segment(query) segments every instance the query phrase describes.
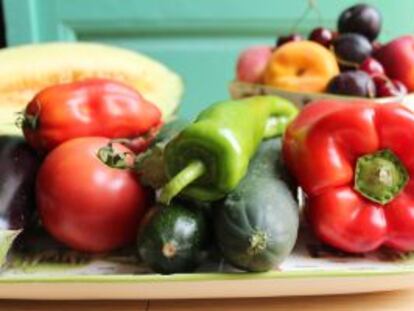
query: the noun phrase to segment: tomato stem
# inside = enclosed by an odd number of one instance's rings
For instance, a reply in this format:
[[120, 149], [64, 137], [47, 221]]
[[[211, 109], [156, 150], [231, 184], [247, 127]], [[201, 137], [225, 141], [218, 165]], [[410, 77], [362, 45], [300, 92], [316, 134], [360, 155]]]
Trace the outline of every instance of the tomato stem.
[[113, 147], [113, 145], [111, 141], [107, 146], [100, 148], [97, 153], [97, 157], [106, 165], [112, 168], [123, 169], [129, 169], [132, 167], [128, 163], [126, 159], [128, 155], [130, 155], [131, 154], [127, 152], [123, 153], [117, 152]]

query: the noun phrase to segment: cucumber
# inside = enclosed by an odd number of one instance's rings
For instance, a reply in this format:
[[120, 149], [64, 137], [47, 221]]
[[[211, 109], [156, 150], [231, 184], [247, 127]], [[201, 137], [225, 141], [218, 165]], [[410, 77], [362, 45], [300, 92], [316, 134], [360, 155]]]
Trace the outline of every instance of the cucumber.
[[297, 238], [299, 223], [299, 208], [292, 191], [289, 185], [283, 177], [284, 172], [281, 162], [281, 139], [272, 139], [262, 143], [254, 157], [251, 161], [246, 175], [235, 190], [228, 195], [225, 199], [217, 203], [214, 210], [214, 226], [216, 241], [225, 259], [234, 266], [245, 271], [260, 272], [267, 271], [277, 266], [291, 253]]
[[138, 254], [142, 261], [148, 265], [155, 272], [165, 274], [188, 272], [193, 271], [199, 264], [202, 260], [207, 239], [207, 228], [204, 214], [202, 210], [197, 208], [193, 209], [184, 208], [181, 204], [174, 203], [166, 207], [158, 206], [149, 211], [144, 220], [138, 236]]

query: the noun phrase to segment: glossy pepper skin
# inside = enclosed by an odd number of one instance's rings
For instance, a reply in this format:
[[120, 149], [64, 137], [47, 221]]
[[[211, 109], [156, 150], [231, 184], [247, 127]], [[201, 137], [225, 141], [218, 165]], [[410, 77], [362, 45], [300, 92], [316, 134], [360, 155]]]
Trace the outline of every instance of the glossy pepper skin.
[[161, 124], [161, 113], [157, 107], [143, 98], [140, 94], [133, 89], [119, 82], [103, 79], [90, 79], [84, 81], [57, 85], [46, 88], [37, 94], [25, 109], [22, 125], [24, 134], [27, 141], [31, 146], [40, 151], [48, 151], [60, 144], [73, 138], [89, 136], [99, 136], [109, 138], [122, 138], [131, 139], [130, 147], [137, 151], [146, 147], [148, 141]]
[[[308, 104], [286, 131], [283, 148], [284, 160], [307, 196], [306, 214], [310, 224], [319, 239], [323, 242], [346, 252], [360, 253], [374, 250], [382, 246], [386, 246], [398, 251], [414, 251], [414, 114], [406, 108], [398, 104], [379, 105], [364, 101], [348, 102], [326, 100]], [[390, 164], [388, 160], [391, 152], [398, 164]], [[361, 191], [361, 184], [371, 192]], [[379, 160], [382, 164], [374, 163], [373, 159]], [[372, 174], [364, 175], [361, 170]], [[391, 190], [396, 192], [387, 194]]]
[[[245, 99], [224, 101], [214, 104], [201, 113], [193, 123], [187, 127], [166, 146], [165, 155], [165, 168], [168, 177], [180, 183], [180, 176], [185, 179], [189, 176], [185, 168], [195, 163], [199, 164], [199, 177], [194, 180], [183, 192], [186, 196], [203, 201], [213, 201], [219, 199], [236, 187], [246, 173], [250, 159], [263, 139], [282, 134], [287, 124], [297, 114], [297, 110], [292, 103], [282, 98], [270, 96], [258, 96]], [[169, 199], [165, 199], [161, 194], [161, 200], [168, 204]], [[166, 185], [164, 193], [168, 192], [169, 184]]]

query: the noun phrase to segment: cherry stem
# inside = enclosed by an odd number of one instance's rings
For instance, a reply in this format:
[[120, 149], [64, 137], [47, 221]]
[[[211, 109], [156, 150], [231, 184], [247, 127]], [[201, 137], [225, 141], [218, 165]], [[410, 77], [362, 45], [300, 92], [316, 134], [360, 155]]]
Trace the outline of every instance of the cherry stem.
[[301, 16], [300, 16], [292, 27], [291, 29], [291, 33], [295, 33], [296, 32], [299, 25], [305, 20], [309, 13], [310, 12], [313, 10], [315, 11], [318, 17], [318, 21], [319, 25], [322, 25], [322, 15], [319, 9], [318, 10], [317, 1], [315, 0], [308, 0], [307, 2], [308, 4], [306, 8], [303, 12]]

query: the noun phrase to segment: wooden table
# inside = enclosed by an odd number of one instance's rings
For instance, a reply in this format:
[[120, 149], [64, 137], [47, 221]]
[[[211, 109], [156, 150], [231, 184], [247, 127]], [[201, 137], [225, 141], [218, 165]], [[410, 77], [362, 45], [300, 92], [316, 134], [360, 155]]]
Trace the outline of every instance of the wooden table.
[[347, 310], [354, 311], [362, 310], [367, 311], [375, 310], [410, 311], [414, 310], [414, 290], [410, 290], [382, 293], [353, 295], [317, 297], [265, 298], [267, 299], [240, 299], [218, 300], [141, 301], [63, 301], [0, 301], [0, 310], [9, 311], [50, 311], [54, 310], [65, 311], [73, 310], [80, 311], [162, 311], [166, 310], [179, 311], [193, 310], [206, 311], [216, 311], [221, 310], [225, 311], [264, 310], [294, 310], [309, 311], [313, 310], [322, 311], [343, 311]]

